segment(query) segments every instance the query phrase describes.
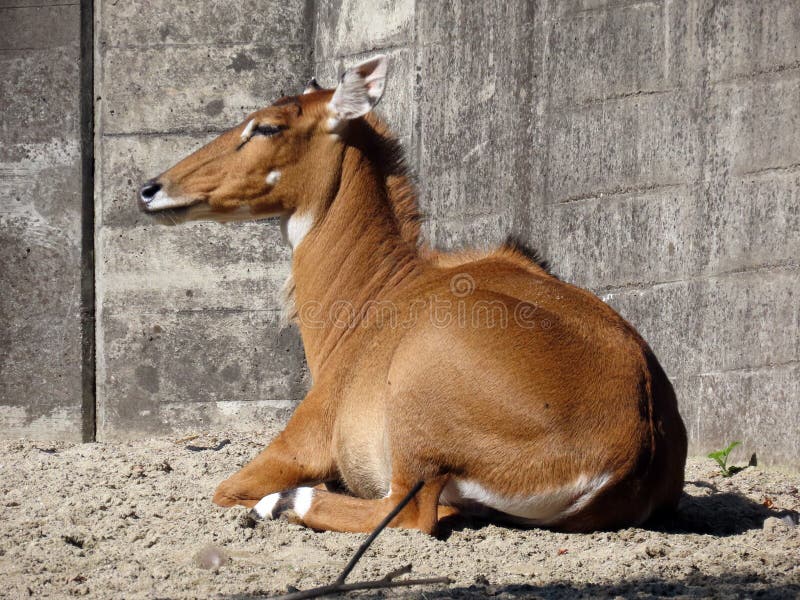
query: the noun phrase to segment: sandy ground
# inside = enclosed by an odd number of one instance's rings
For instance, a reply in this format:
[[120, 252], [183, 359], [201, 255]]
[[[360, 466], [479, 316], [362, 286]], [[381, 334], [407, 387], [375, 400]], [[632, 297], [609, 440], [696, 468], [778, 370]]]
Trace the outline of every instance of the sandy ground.
[[[253, 598], [285, 591], [288, 585], [304, 588], [331, 582], [363, 539], [362, 535], [314, 532], [281, 520], [248, 526], [244, 509], [219, 509], [209, 499], [216, 484], [254, 455], [277, 432], [278, 424], [267, 424], [264, 432], [202, 435], [191, 440], [161, 439], [123, 443], [72, 445], [24, 441], [0, 443], [0, 596], [14, 598], [87, 596], [97, 598]], [[720, 477], [710, 459], [695, 459], [688, 463], [686, 493], [678, 514], [662, 525], [591, 534], [563, 534], [540, 530], [520, 530], [483, 523], [458, 523], [436, 538], [409, 531], [384, 531], [349, 579], [376, 578], [410, 562], [416, 576], [445, 575], [455, 580], [452, 585], [383, 592], [361, 592], [358, 597], [466, 598], [681, 597], [743, 597], [783, 598], [800, 596], [800, 528], [789, 523], [800, 507], [800, 477], [749, 468], [729, 479]], [[209, 545], [222, 550], [230, 559], [218, 569], [203, 568], [198, 558]]]

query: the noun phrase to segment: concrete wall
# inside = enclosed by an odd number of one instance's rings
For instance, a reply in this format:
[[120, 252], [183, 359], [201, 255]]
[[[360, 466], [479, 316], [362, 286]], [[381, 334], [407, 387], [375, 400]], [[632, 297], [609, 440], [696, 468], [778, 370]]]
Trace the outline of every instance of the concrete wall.
[[398, 2], [383, 4], [359, 0], [319, 0], [315, 60], [328, 85], [340, 67], [378, 49], [391, 55], [395, 64], [384, 110], [407, 145], [418, 174], [430, 242], [445, 248], [502, 241], [508, 232], [519, 233], [546, 256], [563, 279], [594, 290], [640, 329], [674, 380], [695, 453], [717, 448], [734, 439], [743, 441], [743, 453], [757, 452], [763, 462], [797, 465], [800, 446], [800, 270], [800, 3], [795, 1], [663, 2], [544, 1], [540, 2]]
[[168, 0], [138, 3], [103, 0], [96, 2], [96, 129], [97, 373], [98, 439], [126, 438], [192, 428], [231, 425], [254, 426], [263, 412], [289, 407], [303, 395], [305, 370], [299, 337], [294, 330], [280, 330], [278, 315], [279, 291], [290, 266], [275, 223], [253, 223], [230, 226], [205, 223], [173, 228], [157, 224], [139, 213], [134, 201], [139, 185], [286, 91], [298, 89], [311, 76], [310, 47], [313, 21], [309, 3], [302, 1], [213, 0], [178, 2]]
[[[734, 438], [744, 441], [742, 453], [757, 452], [763, 462], [795, 465], [800, 451], [800, 316], [798, 312], [800, 231], [800, 6], [796, 0], [705, 2], [583, 0], [527, 2], [483, 2], [327, 0], [282, 2], [257, 0], [127, 3], [99, 0], [95, 4], [97, 376], [98, 436], [103, 439], [248, 423], [266, 411], [293, 406], [307, 386], [297, 333], [277, 325], [278, 289], [288, 269], [288, 256], [272, 224], [158, 226], [138, 214], [132, 200], [137, 185], [283, 92], [297, 90], [312, 73], [331, 86], [343, 67], [379, 50], [393, 58], [391, 79], [381, 108], [404, 143], [419, 178], [427, 241], [443, 248], [497, 243], [512, 231], [542, 250], [562, 278], [594, 290], [638, 327], [656, 351], [676, 385], [695, 453], [717, 448]], [[18, 334], [26, 290], [58, 304], [52, 327], [75, 331], [66, 290], [75, 264], [62, 252], [46, 281], [25, 269], [14, 227], [4, 215], [2, 253], [11, 257], [18, 293], [1, 295], [4, 314], [14, 315], [4, 333], [2, 431], [28, 433], [24, 418], [55, 418], [67, 431], [76, 421], [75, 384], [61, 386], [51, 371], [7, 367], [8, 346], [33, 355], [42, 342], [27, 345]], [[17, 143], [43, 144], [26, 165], [37, 171], [52, 163], [51, 129], [36, 123], [69, 121], [64, 111], [35, 118], [28, 103], [3, 112], [3, 162], [15, 161]], [[27, 38], [11, 32], [3, 37], [4, 97], [29, 85]], [[56, 93], [65, 95], [73, 81], [66, 59]], [[74, 178], [56, 186], [48, 177], [43, 196], [74, 187]], [[5, 391], [32, 385], [33, 371], [41, 378], [39, 393]], [[70, 406], [72, 422], [55, 409]], [[26, 186], [6, 176], [2, 185]], [[61, 34], [42, 37], [52, 46]]]
[[79, 111], [80, 99], [80, 6], [39, 0], [0, 1], [0, 432], [7, 437], [23, 436], [80, 440], [82, 433], [81, 263], [81, 139]]

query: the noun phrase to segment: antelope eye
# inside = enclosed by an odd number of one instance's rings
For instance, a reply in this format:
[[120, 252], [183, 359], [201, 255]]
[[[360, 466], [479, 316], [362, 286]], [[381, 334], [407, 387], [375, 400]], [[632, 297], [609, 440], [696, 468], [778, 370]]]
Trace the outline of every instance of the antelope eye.
[[277, 134], [287, 128], [284, 126], [279, 126], [268, 124], [262, 124], [255, 127], [253, 131], [253, 135], [261, 135], [269, 137]]

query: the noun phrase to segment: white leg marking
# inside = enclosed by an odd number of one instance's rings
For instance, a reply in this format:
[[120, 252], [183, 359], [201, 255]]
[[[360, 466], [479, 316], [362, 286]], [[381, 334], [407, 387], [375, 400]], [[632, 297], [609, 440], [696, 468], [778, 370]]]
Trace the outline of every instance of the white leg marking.
[[517, 518], [525, 523], [546, 525], [577, 512], [587, 505], [611, 479], [611, 473], [604, 473], [594, 477], [583, 474], [571, 483], [549, 490], [527, 496], [503, 496], [485, 487], [478, 482], [470, 480], [451, 480], [443, 490], [440, 500], [443, 504], [466, 507], [487, 507]]
[[289, 243], [292, 249], [296, 249], [314, 225], [314, 216], [310, 213], [306, 213], [302, 214], [294, 213], [288, 220], [286, 227], [286, 235]]
[[295, 490], [294, 511], [301, 519], [306, 515], [311, 506], [313, 496], [314, 492], [313, 488], [307, 487], [300, 487]]
[[261, 519], [272, 519], [272, 511], [280, 498], [280, 493], [273, 493], [263, 498], [251, 509], [256, 512]]
[[265, 180], [267, 185], [273, 186], [277, 184], [281, 177], [281, 172], [277, 170], [273, 170], [268, 173]]

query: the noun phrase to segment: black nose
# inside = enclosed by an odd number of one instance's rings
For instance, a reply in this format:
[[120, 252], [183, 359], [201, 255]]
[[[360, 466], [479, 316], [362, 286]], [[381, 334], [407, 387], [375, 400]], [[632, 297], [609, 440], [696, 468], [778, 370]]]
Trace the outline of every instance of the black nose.
[[143, 185], [140, 190], [140, 198], [146, 203], [152, 200], [160, 189], [162, 188], [161, 184], [156, 182], [157, 181], [150, 180]]

